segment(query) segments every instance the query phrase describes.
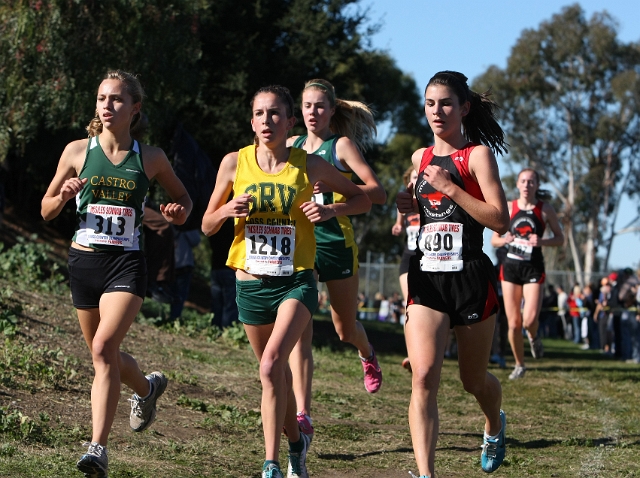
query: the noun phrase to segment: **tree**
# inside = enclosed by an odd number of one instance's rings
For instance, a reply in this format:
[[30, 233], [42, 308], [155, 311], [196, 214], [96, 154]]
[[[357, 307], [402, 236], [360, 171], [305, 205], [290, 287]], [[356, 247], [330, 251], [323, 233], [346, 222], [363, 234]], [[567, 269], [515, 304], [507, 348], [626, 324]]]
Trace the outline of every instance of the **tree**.
[[[559, 214], [563, 223], [572, 262], [579, 281], [583, 282], [595, 268], [598, 248], [603, 247], [607, 255], [612, 243], [607, 240], [613, 230], [617, 208], [623, 195], [636, 193], [638, 184], [630, 179], [637, 177], [640, 110], [638, 95], [640, 84], [640, 44], [622, 44], [617, 38], [617, 23], [605, 12], [594, 14], [588, 22], [578, 4], [564, 8], [549, 21], [543, 22], [537, 30], [525, 30], [513, 48], [505, 70], [492, 66], [475, 82], [474, 89], [487, 89], [491, 86], [502, 108], [500, 115], [511, 145], [508, 163], [536, 168], [561, 201]], [[607, 268], [606, 259], [601, 264], [601, 271]]]
[[[378, 121], [388, 121], [394, 133], [414, 135], [425, 140], [429, 138], [415, 81], [401, 71], [387, 53], [368, 49], [367, 38], [376, 28], [365, 28], [368, 11], [358, 8], [358, 0], [126, 0], [103, 2], [96, 0], [10, 0], [0, 4], [0, 163], [8, 167], [7, 196], [29, 216], [36, 217], [40, 199], [52, 176], [65, 143], [85, 136], [83, 129], [93, 115], [96, 84], [108, 69], [121, 68], [138, 74], [147, 93], [143, 108], [150, 120], [149, 141], [169, 151], [176, 126], [181, 123], [217, 165], [224, 154], [252, 141], [248, 102], [259, 87], [275, 83], [289, 86], [298, 99], [305, 81], [319, 76], [334, 83], [339, 97], [364, 101], [376, 109]], [[361, 239], [379, 227], [378, 214], [388, 214], [385, 208], [375, 208], [366, 220], [356, 221]], [[365, 155], [375, 169], [389, 158], [382, 144]], [[402, 166], [389, 169], [391, 183], [402, 174], [406, 158], [401, 158]], [[55, 225], [66, 219], [62, 214]]]

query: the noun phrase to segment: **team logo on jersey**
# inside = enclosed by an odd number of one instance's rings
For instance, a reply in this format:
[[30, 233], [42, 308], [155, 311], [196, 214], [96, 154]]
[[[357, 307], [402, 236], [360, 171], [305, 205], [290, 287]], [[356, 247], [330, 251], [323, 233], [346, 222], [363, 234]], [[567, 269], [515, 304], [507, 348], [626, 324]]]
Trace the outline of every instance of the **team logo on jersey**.
[[448, 217], [456, 210], [456, 203], [452, 201], [450, 197], [440, 192], [433, 189], [426, 181], [421, 181], [418, 186], [417, 195], [426, 216], [433, 219], [438, 220]]
[[464, 161], [465, 158], [460, 156], [457, 156], [453, 158], [453, 161]]
[[535, 225], [531, 219], [527, 217], [521, 217], [519, 221], [512, 227], [512, 230], [518, 238], [528, 239], [531, 235], [535, 233]]
[[314, 154], [320, 155], [324, 155], [326, 154], [326, 150], [322, 150], [317, 152]]

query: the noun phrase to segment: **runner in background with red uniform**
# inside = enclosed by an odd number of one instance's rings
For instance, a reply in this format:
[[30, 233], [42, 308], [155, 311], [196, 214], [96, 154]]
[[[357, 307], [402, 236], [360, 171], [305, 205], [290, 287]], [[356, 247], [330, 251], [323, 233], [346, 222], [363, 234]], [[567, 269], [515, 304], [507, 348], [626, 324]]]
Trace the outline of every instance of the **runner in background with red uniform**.
[[[541, 246], [560, 246], [565, 240], [554, 209], [549, 203], [541, 201], [549, 198], [548, 192], [540, 189], [539, 175], [535, 170], [528, 168], [518, 173], [517, 186], [520, 197], [509, 204], [510, 220], [510, 229], [504, 236], [494, 232], [491, 242], [494, 247], [508, 246], [508, 251], [500, 272], [504, 303], [509, 326], [508, 337], [516, 363], [515, 367], [509, 378], [513, 380], [522, 378], [527, 370], [524, 361], [524, 344], [522, 328], [526, 330], [533, 358], [541, 358], [544, 352], [541, 338], [538, 334], [539, 323], [538, 319], [544, 294], [545, 269]], [[553, 234], [549, 237], [543, 238], [547, 223]]]

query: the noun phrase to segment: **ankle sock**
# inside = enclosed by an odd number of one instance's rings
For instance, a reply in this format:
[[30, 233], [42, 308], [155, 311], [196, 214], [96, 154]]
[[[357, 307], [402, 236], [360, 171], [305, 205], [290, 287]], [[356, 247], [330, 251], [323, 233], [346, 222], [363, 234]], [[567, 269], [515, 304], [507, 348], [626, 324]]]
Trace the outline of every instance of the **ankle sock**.
[[486, 431], [484, 433], [484, 438], [487, 439], [494, 440], [498, 440], [499, 437], [502, 431], [502, 427], [499, 432], [496, 435], [492, 436], [488, 435]]

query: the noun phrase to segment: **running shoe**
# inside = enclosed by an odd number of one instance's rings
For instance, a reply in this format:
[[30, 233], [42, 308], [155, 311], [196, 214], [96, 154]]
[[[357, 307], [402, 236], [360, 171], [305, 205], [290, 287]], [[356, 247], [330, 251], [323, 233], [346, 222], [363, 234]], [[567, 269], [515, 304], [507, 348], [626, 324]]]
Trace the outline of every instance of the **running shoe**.
[[368, 393], [376, 393], [380, 389], [382, 381], [382, 373], [377, 360], [373, 347], [369, 344], [372, 351], [371, 357], [367, 359], [361, 358], [364, 371], [364, 385]]
[[496, 470], [502, 463], [504, 459], [506, 451], [506, 441], [505, 437], [506, 421], [506, 416], [503, 410], [500, 410], [500, 416], [502, 427], [496, 439], [492, 439], [487, 437], [485, 432], [483, 440], [481, 459], [481, 463], [483, 471], [490, 473]]
[[313, 438], [314, 434], [314, 429], [312, 425], [312, 418], [303, 412], [297, 412], [297, 420], [300, 431], [304, 434], [309, 437], [309, 441], [311, 442]]
[[278, 466], [278, 465], [272, 463], [267, 466], [267, 468], [262, 471], [262, 478], [284, 478], [282, 472]]
[[410, 372], [412, 372], [411, 364], [409, 359], [407, 356], [402, 362], [402, 367], [406, 369]]
[[512, 380], [523, 378], [526, 372], [526, 368], [523, 364], [523, 366], [516, 365], [514, 369], [510, 375], [509, 374], [509, 379]]
[[289, 460], [287, 478], [309, 478], [306, 466], [306, 458], [311, 440], [305, 433], [300, 433], [300, 437], [302, 438], [304, 445], [302, 452], [289, 452]]
[[160, 372], [154, 372], [146, 376], [152, 387], [152, 391], [150, 396], [144, 400], [135, 393], [129, 401], [131, 402], [130, 425], [133, 431], [140, 432], [148, 428], [154, 422], [156, 415], [156, 402], [160, 396], [164, 393], [168, 382], [167, 378]]
[[412, 478], [429, 478], [429, 476], [427, 475], [422, 475], [419, 477], [410, 471], [409, 472], [409, 476], [410, 474]]
[[85, 478], [106, 478], [108, 470], [108, 463], [107, 448], [96, 442], [90, 443], [83, 443], [83, 446], [88, 446], [88, 450], [79, 460], [76, 465], [79, 471], [84, 473]]
[[538, 333], [536, 337], [537, 338], [533, 339], [528, 335], [532, 357], [535, 359], [541, 359], [544, 355], [544, 349], [542, 339]]

